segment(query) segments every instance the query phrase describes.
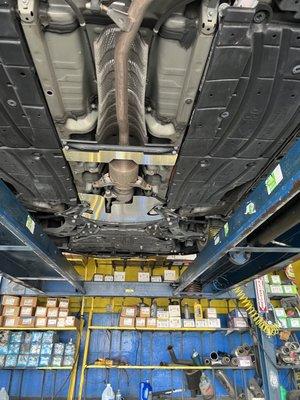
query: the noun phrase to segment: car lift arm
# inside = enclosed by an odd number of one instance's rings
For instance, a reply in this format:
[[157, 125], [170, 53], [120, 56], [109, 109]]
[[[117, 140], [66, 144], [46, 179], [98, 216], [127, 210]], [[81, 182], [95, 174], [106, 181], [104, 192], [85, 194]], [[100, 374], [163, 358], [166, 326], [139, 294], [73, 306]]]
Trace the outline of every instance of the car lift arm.
[[[279, 267], [299, 257], [300, 251], [300, 233], [299, 224], [280, 236], [286, 246], [280, 247], [247, 247], [247, 238], [260, 226], [265, 223], [280, 209], [298, 194], [300, 190], [300, 139], [290, 149], [270, 175], [265, 179], [253, 190], [232, 215], [228, 221], [214, 238], [210, 240], [205, 248], [199, 253], [197, 257], [181, 277], [179, 285], [175, 290], [175, 295], [181, 292], [196, 280], [204, 285], [214, 282], [219, 289], [227, 289], [256, 276], [263, 273], [272, 267]], [[252, 259], [251, 253], [260, 254]]]
[[1, 180], [0, 183], [0, 250], [1, 258], [0, 271], [7, 277], [18, 283], [28, 287], [29, 281], [27, 283], [17, 278], [21, 276], [37, 278], [42, 281], [46, 277], [62, 277], [77, 290], [82, 293], [84, 292], [83, 288], [80, 282], [80, 278], [71, 265], [42, 230], [41, 226], [34, 221], [27, 211]]

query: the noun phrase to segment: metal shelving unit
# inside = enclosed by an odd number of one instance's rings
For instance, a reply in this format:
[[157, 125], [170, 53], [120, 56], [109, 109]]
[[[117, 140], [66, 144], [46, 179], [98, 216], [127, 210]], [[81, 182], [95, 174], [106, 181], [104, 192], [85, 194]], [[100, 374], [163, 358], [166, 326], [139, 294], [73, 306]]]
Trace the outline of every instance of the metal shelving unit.
[[[122, 327], [114, 325], [93, 325], [94, 305], [95, 298], [93, 297], [91, 301], [86, 330], [85, 344], [84, 349], [81, 369], [78, 399], [79, 400], [83, 399], [83, 391], [85, 383], [86, 375], [87, 370], [133, 370], [168, 371], [177, 371], [200, 370], [204, 371], [227, 370], [239, 371], [240, 370], [250, 371], [255, 369], [255, 366], [247, 367], [243, 368], [239, 367], [225, 366], [192, 366], [170, 365], [111, 365], [113, 366], [92, 364], [88, 363], [88, 359], [90, 348], [91, 333], [94, 331], [127, 331], [125, 332], [135, 331], [140, 333], [144, 332], [155, 333], [161, 332], [180, 333], [190, 332], [199, 333], [217, 333], [217, 332], [226, 334], [233, 332], [245, 333], [250, 331], [250, 328], [187, 328], [183, 327], [179, 328], [159, 328], [137, 327]], [[228, 300], [232, 300], [231, 296]]]
[[249, 331], [249, 328], [221, 328], [211, 328], [207, 327], [203, 328], [186, 328], [188, 327], [174, 328], [170, 327], [166, 328], [161, 328], [139, 327], [131, 327], [109, 326], [101, 326], [93, 325], [87, 328], [93, 330], [106, 330], [111, 331], [109, 330], [126, 331], [138, 331], [163, 332], [220, 332], [218, 331], [225, 332], [244, 332]]
[[56, 367], [54, 366], [29, 368], [11, 367], [10, 368], [6, 367], [0, 368], [4, 370], [15, 371], [39, 371], [44, 372], [48, 371], [54, 373], [62, 371], [70, 371], [69, 384], [67, 400], [73, 400], [74, 396], [76, 381], [78, 363], [80, 347], [82, 333], [84, 325], [84, 321], [81, 319], [79, 327], [30, 327], [1, 327], [0, 330], [11, 331], [25, 331], [29, 332], [34, 331], [54, 331], [63, 332], [61, 331], [77, 332], [75, 344], [75, 363], [71, 366], [64, 366]]
[[[92, 364], [85, 367], [87, 369], [120, 369], [153, 370], [238, 370], [242, 367], [220, 366], [190, 366], [172, 365], [168, 366], [150, 365], [115, 365], [111, 366]], [[254, 369], [254, 367], [244, 367], [243, 370], [250, 370]]]

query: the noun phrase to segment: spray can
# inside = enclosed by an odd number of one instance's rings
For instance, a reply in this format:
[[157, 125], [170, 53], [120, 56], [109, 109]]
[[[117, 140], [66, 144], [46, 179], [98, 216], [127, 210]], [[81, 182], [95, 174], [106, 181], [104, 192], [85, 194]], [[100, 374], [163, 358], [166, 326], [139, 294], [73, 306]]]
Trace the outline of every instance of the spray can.
[[150, 308], [150, 317], [152, 318], [156, 318], [157, 316], [157, 303], [155, 299], [154, 299]]
[[[139, 400], [151, 400], [148, 398], [151, 397], [153, 391], [151, 386], [149, 380], [146, 380], [146, 382], [142, 382], [140, 383]], [[149, 394], [151, 391], [151, 395], [149, 397]]]
[[195, 350], [194, 349], [191, 357], [191, 358], [193, 362], [194, 365], [199, 366], [201, 365], [201, 362], [199, 353]]
[[188, 305], [187, 302], [184, 306], [184, 318], [186, 319], [190, 319], [190, 314]]

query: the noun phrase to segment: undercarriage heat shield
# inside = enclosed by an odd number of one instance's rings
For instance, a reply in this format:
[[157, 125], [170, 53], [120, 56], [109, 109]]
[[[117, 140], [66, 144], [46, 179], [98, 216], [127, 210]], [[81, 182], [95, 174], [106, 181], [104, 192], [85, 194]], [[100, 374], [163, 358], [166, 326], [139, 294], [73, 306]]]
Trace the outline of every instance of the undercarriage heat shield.
[[[119, 31], [118, 27], [110, 26], [103, 30], [94, 44], [98, 87], [98, 107], [99, 111], [98, 122], [96, 137], [99, 143], [114, 144], [118, 143], [118, 127], [116, 113], [115, 84], [114, 73], [114, 52]], [[146, 132], [144, 107], [145, 95], [146, 75], [148, 52], [148, 46], [140, 34], [138, 34], [135, 39], [129, 53], [129, 59], [128, 66], [129, 70], [128, 79], [128, 102], [130, 142], [131, 145], [146, 143]]]

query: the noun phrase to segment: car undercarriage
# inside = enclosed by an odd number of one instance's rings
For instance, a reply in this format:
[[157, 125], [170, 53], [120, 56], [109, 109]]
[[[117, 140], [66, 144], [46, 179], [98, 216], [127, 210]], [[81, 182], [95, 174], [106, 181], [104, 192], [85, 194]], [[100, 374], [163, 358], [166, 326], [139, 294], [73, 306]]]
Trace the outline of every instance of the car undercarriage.
[[216, 0], [134, 0], [130, 1], [32, 0], [0, 0], [0, 177], [39, 222], [48, 234], [63, 251], [101, 255], [189, 254], [200, 251], [224, 223], [243, 198], [286, 152], [298, 135], [300, 118], [300, 11], [298, 1], [284, 0], [261, 2], [254, 0], [237, 0], [233, 2], [220, 2]]

